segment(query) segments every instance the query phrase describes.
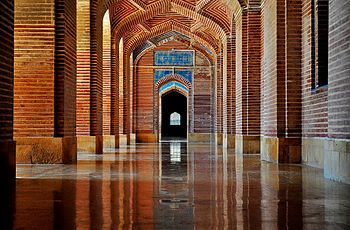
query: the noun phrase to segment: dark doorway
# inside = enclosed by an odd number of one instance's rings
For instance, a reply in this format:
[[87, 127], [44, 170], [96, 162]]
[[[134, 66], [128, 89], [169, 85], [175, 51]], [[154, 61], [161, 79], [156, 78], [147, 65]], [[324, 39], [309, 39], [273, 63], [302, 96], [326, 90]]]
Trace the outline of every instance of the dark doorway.
[[161, 100], [162, 107], [161, 111], [162, 117], [161, 129], [162, 135], [162, 140], [177, 139], [186, 139], [187, 135], [187, 97], [173, 90], [163, 96]]

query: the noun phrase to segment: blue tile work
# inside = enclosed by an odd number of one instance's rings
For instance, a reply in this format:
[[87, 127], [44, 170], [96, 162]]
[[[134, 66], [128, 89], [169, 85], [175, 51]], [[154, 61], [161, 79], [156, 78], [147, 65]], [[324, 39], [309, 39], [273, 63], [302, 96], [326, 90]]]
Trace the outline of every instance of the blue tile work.
[[188, 91], [187, 87], [182, 84], [178, 82], [175, 82], [176, 87], [177, 87], [181, 88], [187, 92], [188, 92]]
[[[154, 80], [156, 84], [160, 79], [169, 75], [173, 74], [173, 69], [156, 69], [154, 72]], [[192, 83], [193, 71], [194, 70], [182, 70], [176, 69], [174, 73], [183, 77], [189, 81], [191, 83]]]
[[151, 41], [154, 43], [158, 43], [168, 38], [172, 37], [176, 37], [187, 40], [191, 40], [191, 38], [175, 31], [171, 31], [171, 32], [158, 36], [152, 38]]
[[147, 41], [143, 43], [136, 48], [133, 52], [133, 61], [135, 61], [138, 55], [142, 52], [148, 48], [152, 46], [152, 44], [148, 41]]
[[173, 50], [175, 51], [154, 51], [154, 65], [157, 66], [194, 66], [194, 52], [192, 51], [179, 51]]
[[170, 82], [166, 84], [159, 89], [159, 94], [160, 94], [165, 91], [172, 87], [178, 87], [182, 89], [186, 92], [188, 92], [188, 91], [187, 87], [182, 84], [181, 83], [172, 81], [173, 82]]

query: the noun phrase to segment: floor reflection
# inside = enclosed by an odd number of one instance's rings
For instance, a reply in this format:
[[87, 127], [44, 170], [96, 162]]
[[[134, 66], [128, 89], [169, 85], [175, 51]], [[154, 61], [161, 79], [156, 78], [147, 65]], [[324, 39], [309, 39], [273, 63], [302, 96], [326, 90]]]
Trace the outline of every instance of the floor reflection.
[[258, 155], [236, 155], [231, 151], [224, 151], [219, 147], [202, 144], [188, 144], [184, 142], [166, 142], [159, 144], [140, 144], [115, 151], [110, 150], [103, 155], [79, 153], [77, 165], [17, 165], [16, 194], [13, 229], [304, 229], [350, 229], [350, 186], [324, 179], [322, 170], [305, 166], [293, 165], [278, 165], [261, 161]]

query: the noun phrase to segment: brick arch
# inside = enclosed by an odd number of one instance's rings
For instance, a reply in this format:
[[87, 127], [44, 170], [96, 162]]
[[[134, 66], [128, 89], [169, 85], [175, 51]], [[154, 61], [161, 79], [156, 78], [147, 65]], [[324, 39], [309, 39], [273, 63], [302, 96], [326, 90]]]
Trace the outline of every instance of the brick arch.
[[189, 32], [188, 28], [168, 22], [160, 26], [155, 28], [149, 33], [144, 33], [137, 35], [130, 39], [129, 40], [125, 45], [126, 48], [124, 53], [128, 55], [129, 56], [133, 50], [143, 42], [150, 39], [154, 37], [171, 31], [175, 31], [194, 38], [194, 40], [195, 40], [207, 46], [211, 49], [212, 49], [215, 55], [217, 51], [206, 41], [196, 35]]
[[221, 39], [224, 39], [226, 35], [230, 34], [230, 28], [224, 28], [219, 25], [211, 19], [195, 11], [195, 7], [184, 2], [180, 0], [174, 0], [170, 2], [166, 0], [162, 0], [164, 1], [159, 1], [152, 4], [147, 7], [146, 11], [138, 11], [118, 23], [112, 22], [112, 37], [121, 37], [124, 33], [132, 28], [138, 24], [143, 22], [149, 19], [162, 13], [165, 13], [170, 10], [174, 11], [186, 17], [199, 21], [203, 24], [207, 26], [218, 34]]
[[[213, 57], [206, 52], [202, 49], [196, 45], [192, 45], [191, 48], [199, 52], [206, 57], [210, 64], [211, 65], [213, 65], [214, 61]], [[143, 55], [150, 51], [154, 49], [159, 46], [152, 46], [147, 48], [140, 53], [135, 60], [134, 65], [141, 59]], [[174, 39], [176, 40], [185, 44], [185, 42], [183, 40], [179, 39]], [[162, 45], [166, 44], [167, 43], [163, 43]]]
[[[213, 65], [214, 61], [213, 57], [206, 52], [202, 49], [199, 47], [195, 45], [190, 46], [195, 50], [199, 52], [209, 60], [210, 65]], [[135, 60], [134, 64], [135, 66], [138, 62], [143, 56], [145, 54], [150, 51], [154, 49], [159, 46], [151, 46], [144, 50], [139, 54]], [[185, 43], [183, 40], [179, 39], [175, 39], [175, 40], [180, 42]], [[163, 45], [167, 43], [162, 44]]]
[[184, 85], [188, 88], [188, 101], [189, 125], [188, 129], [190, 133], [193, 133], [194, 129], [194, 125], [193, 121], [194, 113], [193, 109], [194, 107], [193, 102], [194, 104], [194, 97], [192, 84], [186, 79], [181, 76], [177, 74], [171, 74], [164, 77], [157, 82], [154, 86], [154, 113], [153, 111], [154, 116], [153, 121], [154, 119], [154, 126], [155, 132], [158, 136], [160, 132], [159, 127], [159, 98], [159, 89], [164, 85], [172, 81], [178, 82]]

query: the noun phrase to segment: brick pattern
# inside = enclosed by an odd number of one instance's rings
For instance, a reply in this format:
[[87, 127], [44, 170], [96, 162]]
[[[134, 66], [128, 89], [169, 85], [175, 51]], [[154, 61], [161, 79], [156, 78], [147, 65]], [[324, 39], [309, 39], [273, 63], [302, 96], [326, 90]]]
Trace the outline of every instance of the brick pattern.
[[287, 22], [286, 33], [286, 80], [285, 84], [286, 98], [284, 102], [285, 106], [286, 127], [285, 132], [285, 137], [301, 137], [301, 106], [301, 83], [302, 53], [301, 49], [302, 41], [301, 37], [302, 29], [302, 0], [294, 0], [292, 1], [286, 1], [286, 8], [288, 9], [286, 13], [286, 18]]
[[111, 133], [111, 38], [110, 23], [110, 19], [108, 11], [107, 11], [104, 17], [103, 22], [103, 135], [110, 135]]
[[236, 55], [235, 59], [236, 64], [235, 69], [236, 74], [235, 77], [235, 97], [235, 115], [236, 127], [235, 125], [236, 134], [242, 134], [242, 122], [242, 117], [243, 116], [237, 115], [241, 113], [242, 109], [242, 99], [243, 98], [238, 95], [242, 95], [242, 72], [243, 60], [242, 52], [243, 54], [242, 40], [243, 36], [242, 32], [243, 22], [243, 16], [244, 15], [240, 14], [236, 16], [235, 25], [235, 41]]
[[59, 137], [66, 136], [76, 136], [76, 1], [68, 0], [56, 0], [55, 3], [55, 99], [55, 136]]
[[90, 0], [77, 0], [77, 100], [77, 106], [76, 123], [77, 135], [90, 135]]
[[[136, 82], [134, 92], [136, 92], [135, 101], [136, 101], [135, 118], [136, 133], [158, 133], [158, 100], [157, 93], [160, 86], [165, 83], [174, 78], [164, 79], [155, 86], [153, 77], [155, 68], [160, 68], [153, 66], [153, 50], [171, 50], [172, 48], [182, 50], [187, 50], [188, 46], [180, 41], [172, 40], [154, 49], [147, 50], [138, 61], [135, 65], [136, 73], [134, 78]], [[203, 55], [197, 52], [196, 53], [196, 65], [193, 84], [194, 84], [194, 88], [193, 103], [192, 100], [192, 87], [189, 83], [183, 82], [183, 84], [190, 86], [190, 104], [189, 108], [190, 114], [190, 119], [189, 124], [193, 119], [193, 131], [197, 133], [206, 133], [210, 132], [212, 128], [211, 123], [211, 118], [212, 88], [211, 90], [212, 80], [210, 74], [210, 61]], [[182, 82], [181, 78], [177, 79]], [[194, 113], [192, 118], [192, 110]], [[193, 111], [193, 105], [195, 109]]]
[[194, 115], [193, 119], [194, 125], [194, 133], [208, 133], [213, 132], [212, 117], [213, 92], [212, 85], [211, 65], [210, 59], [209, 59], [199, 52], [197, 50], [196, 55], [196, 65], [193, 84], [194, 92], [194, 99], [193, 103], [194, 111]]
[[301, 32], [302, 24], [301, 20], [302, 10], [301, 0], [286, 1], [284, 0], [276, 1], [270, 1], [265, 3], [263, 12], [264, 16], [264, 21], [263, 26], [264, 30], [263, 73], [263, 98], [264, 108], [262, 118], [264, 120], [262, 133], [266, 136], [289, 137], [300, 137], [301, 133], [301, 52]]
[[233, 26], [232, 36], [227, 39], [227, 98], [226, 102], [227, 106], [227, 134], [235, 134], [236, 130], [236, 118], [235, 114], [236, 110], [236, 106], [235, 104], [236, 98], [235, 91], [236, 79], [235, 74], [236, 76], [235, 65], [236, 61], [235, 56], [236, 56], [235, 37], [235, 27]]
[[116, 45], [116, 44], [115, 40], [111, 40], [111, 135], [115, 135], [119, 134], [119, 82], [118, 78], [119, 74], [119, 59], [117, 54], [119, 53], [119, 45]]
[[90, 4], [90, 136], [101, 136], [103, 133], [103, 64], [103, 55], [102, 57], [103, 49], [103, 22], [102, 24], [103, 19], [99, 13], [97, 4]]
[[24, 0], [17, 0], [15, 6], [15, 51], [15, 67], [14, 72], [15, 76], [14, 89], [14, 134], [16, 137], [41, 136], [54, 136], [54, 69], [55, 47], [55, 4], [54, 0], [34, 0], [29, 2]]
[[1, 38], [0, 41], [0, 99], [0, 142], [5, 141], [12, 141], [13, 137], [13, 86], [14, 82], [13, 78], [14, 66], [14, 40], [13, 42], [14, 34], [14, 2], [10, 0], [0, 1], [0, 15], [2, 15], [0, 19]]
[[330, 0], [329, 3], [329, 49], [329, 80], [328, 78], [329, 86], [328, 91], [329, 95], [328, 102], [328, 109], [329, 119], [328, 134], [330, 138], [346, 139], [350, 139], [350, 82], [349, 78], [350, 74], [350, 49], [349, 45], [350, 35], [350, 6], [346, 1], [336, 0]]
[[259, 8], [248, 8], [243, 10], [242, 17], [242, 75], [237, 78], [237, 90], [236, 95], [238, 103], [236, 108], [237, 126], [236, 132], [239, 134], [248, 135], [260, 135], [260, 77], [261, 45], [261, 37], [260, 33], [261, 29], [261, 13]]
[[222, 133], [223, 131], [223, 125], [222, 127], [223, 119], [223, 75], [222, 71], [223, 57], [223, 51], [222, 46], [220, 52], [217, 56], [216, 61], [215, 72], [216, 70], [215, 94], [215, 133]]

